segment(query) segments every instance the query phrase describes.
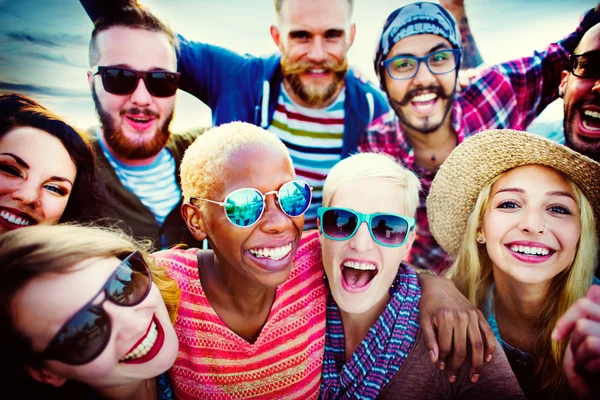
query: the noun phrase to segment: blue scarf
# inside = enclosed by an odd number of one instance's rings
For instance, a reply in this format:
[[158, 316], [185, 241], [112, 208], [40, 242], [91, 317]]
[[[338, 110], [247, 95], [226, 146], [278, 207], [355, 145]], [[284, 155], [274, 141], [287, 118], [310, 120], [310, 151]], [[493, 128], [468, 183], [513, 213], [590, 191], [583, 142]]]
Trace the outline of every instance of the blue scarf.
[[418, 307], [421, 291], [415, 272], [402, 263], [390, 291], [391, 298], [383, 312], [353, 354], [351, 360], [345, 365], [345, 345], [343, 328], [339, 310], [331, 294], [328, 295], [325, 349], [321, 390], [321, 398], [326, 400], [339, 399], [374, 399], [398, 372], [413, 346], [419, 329], [418, 318], [419, 312]]

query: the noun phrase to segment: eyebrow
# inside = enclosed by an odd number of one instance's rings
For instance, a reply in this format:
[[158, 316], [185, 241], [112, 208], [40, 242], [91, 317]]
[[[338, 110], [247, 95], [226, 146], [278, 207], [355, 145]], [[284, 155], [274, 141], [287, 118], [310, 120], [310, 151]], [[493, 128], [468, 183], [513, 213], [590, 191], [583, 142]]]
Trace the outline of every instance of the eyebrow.
[[[4, 155], [12, 157], [18, 164], [27, 169], [30, 169], [30, 166], [20, 157], [12, 153], [11, 153], [5, 152], [7, 153], [0, 153], [0, 155]], [[69, 183], [73, 186], [73, 182], [70, 180], [66, 178], [58, 176], [53, 176], [49, 178], [52, 181], [68, 182]]]
[[120, 68], [128, 69], [136, 71], [159, 71], [172, 72], [176, 72], [160, 67], [152, 67], [149, 69], [145, 69], [143, 70], [137, 69], [127, 64], [116, 64], [112, 65], [107, 65], [107, 67]]
[[[436, 51], [444, 49], [452, 49], [445, 43], [438, 43], [438, 44], [430, 48], [425, 55], [428, 55]], [[393, 57], [402, 56], [416, 56], [412, 53], [400, 53], [393, 55]]]
[[[568, 197], [575, 201], [576, 201], [574, 197], [574, 196], [567, 192], [563, 191], [551, 191], [544, 193], [548, 196], [559, 196]], [[522, 189], [518, 188], [503, 188], [494, 193], [494, 196], [500, 193], [505, 192], [511, 192], [524, 193], [526, 192]]]
[[29, 166], [23, 159], [16, 155], [12, 153], [0, 153], [0, 155], [6, 155], [11, 157], [14, 158], [17, 163], [23, 167], [28, 169], [30, 168]]

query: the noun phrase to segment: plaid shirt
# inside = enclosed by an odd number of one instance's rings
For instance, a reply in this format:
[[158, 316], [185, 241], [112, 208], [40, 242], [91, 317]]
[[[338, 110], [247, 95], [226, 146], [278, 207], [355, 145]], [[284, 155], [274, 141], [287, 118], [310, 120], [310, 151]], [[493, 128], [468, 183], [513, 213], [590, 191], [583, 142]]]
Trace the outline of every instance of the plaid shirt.
[[[490, 67], [480, 72], [469, 87], [455, 95], [455, 101], [451, 116], [452, 127], [456, 131], [458, 145], [467, 138], [483, 130], [507, 128], [523, 130], [553, 101], [558, 97], [558, 89], [561, 79], [561, 73], [565, 69], [569, 55], [574, 49], [585, 32], [596, 23], [600, 22], [600, 17], [592, 9], [583, 18], [578, 28], [572, 33], [560, 41], [552, 44], [542, 52], [535, 52], [533, 56], [519, 59]], [[394, 157], [418, 176], [422, 185], [417, 213], [416, 239], [408, 258], [408, 262], [418, 268], [428, 269], [438, 273], [442, 272], [450, 266], [453, 260], [437, 243], [430, 232], [426, 211], [426, 199], [436, 172], [427, 170], [414, 163], [414, 151], [395, 114], [392, 110], [374, 123], [360, 141], [359, 150], [363, 152], [384, 152]]]

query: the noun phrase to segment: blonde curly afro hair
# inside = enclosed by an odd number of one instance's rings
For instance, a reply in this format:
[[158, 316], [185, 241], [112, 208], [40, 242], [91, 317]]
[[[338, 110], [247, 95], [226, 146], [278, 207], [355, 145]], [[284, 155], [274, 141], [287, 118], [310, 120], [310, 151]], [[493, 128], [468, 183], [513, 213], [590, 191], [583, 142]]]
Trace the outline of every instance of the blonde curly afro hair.
[[[252, 147], [271, 146], [281, 151], [289, 161], [291, 170], [294, 171], [292, 161], [288, 151], [282, 141], [273, 134], [257, 126], [242, 122], [232, 122], [209, 129], [200, 136], [188, 147], [182, 160], [180, 172], [182, 190], [185, 202], [189, 202], [191, 197], [212, 199], [222, 201], [214, 198], [223, 188], [223, 172], [228, 161], [238, 151]], [[199, 202], [197, 206], [202, 207], [205, 202]]]

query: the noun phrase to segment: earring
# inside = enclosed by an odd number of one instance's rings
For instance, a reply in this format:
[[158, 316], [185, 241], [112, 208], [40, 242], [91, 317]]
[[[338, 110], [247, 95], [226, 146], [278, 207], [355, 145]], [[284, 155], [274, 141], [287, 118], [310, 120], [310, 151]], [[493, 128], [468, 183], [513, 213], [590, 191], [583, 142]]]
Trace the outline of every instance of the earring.
[[486, 242], [485, 239], [481, 233], [479, 232], [477, 235], [476, 241], [481, 244], [484, 244]]

